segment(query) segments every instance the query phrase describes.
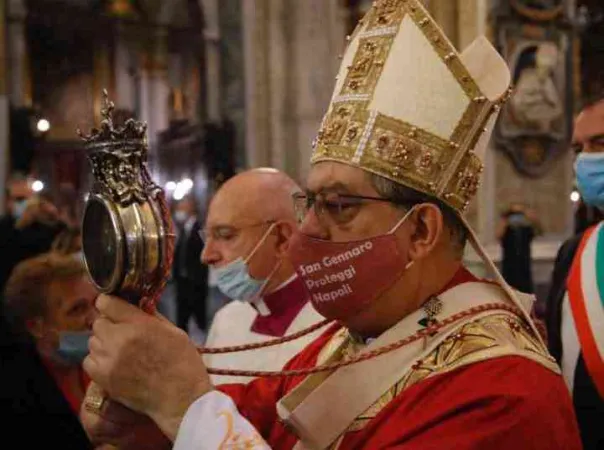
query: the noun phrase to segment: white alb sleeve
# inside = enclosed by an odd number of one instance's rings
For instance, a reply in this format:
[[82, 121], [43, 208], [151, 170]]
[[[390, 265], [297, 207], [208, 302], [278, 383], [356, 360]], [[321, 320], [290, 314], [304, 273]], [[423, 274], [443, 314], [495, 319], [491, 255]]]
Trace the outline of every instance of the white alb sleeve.
[[174, 444], [173, 450], [216, 450], [222, 448], [230, 448], [236, 443], [238, 448], [242, 448], [258, 450], [270, 450], [269, 446], [263, 439], [258, 432], [238, 411], [234, 403], [230, 397], [218, 391], [211, 391], [195, 401], [188, 409], [179, 428]]

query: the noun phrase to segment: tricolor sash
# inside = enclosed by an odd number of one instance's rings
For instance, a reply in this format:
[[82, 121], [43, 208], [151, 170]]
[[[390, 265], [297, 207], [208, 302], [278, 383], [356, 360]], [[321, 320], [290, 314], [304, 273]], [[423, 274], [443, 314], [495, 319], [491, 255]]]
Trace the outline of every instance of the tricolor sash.
[[604, 261], [604, 221], [585, 232], [572, 264], [567, 281], [567, 290], [576, 330], [587, 369], [601, 397], [604, 398]]

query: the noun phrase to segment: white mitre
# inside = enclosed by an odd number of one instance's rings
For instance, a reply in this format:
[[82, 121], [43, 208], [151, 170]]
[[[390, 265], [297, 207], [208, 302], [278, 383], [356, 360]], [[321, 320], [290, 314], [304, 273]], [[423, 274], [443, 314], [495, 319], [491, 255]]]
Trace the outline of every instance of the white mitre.
[[476, 192], [482, 170], [481, 157], [484, 153], [502, 102], [509, 96], [510, 72], [506, 63], [484, 36], [477, 39], [460, 55], [418, 0], [378, 0], [361, 21], [353, 34], [343, 59], [331, 103], [317, 138], [311, 163], [333, 160], [359, 167], [443, 200], [459, 212], [463, 212]]

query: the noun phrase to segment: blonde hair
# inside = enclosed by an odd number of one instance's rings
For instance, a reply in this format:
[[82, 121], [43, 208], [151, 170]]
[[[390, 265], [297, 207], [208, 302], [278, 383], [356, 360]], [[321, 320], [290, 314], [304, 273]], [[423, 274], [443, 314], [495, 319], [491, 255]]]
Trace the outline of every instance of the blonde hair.
[[13, 270], [5, 286], [4, 300], [8, 308], [22, 319], [26, 320], [41, 317], [46, 317], [48, 313], [49, 291], [51, 284], [56, 281], [71, 280], [85, 275], [85, 267], [81, 260], [73, 256], [63, 255], [50, 252], [20, 262]]

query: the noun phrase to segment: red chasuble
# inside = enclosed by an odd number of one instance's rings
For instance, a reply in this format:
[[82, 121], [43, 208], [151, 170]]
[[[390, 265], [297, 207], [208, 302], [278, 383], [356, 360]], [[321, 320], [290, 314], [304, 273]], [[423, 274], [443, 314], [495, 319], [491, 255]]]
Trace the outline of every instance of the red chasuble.
[[[332, 447], [340, 449], [374, 449], [397, 448], [409, 450], [445, 449], [468, 450], [496, 449], [581, 450], [581, 443], [570, 397], [561, 375], [530, 358], [509, 355], [491, 358], [457, 366], [443, 366], [429, 376], [410, 383], [407, 376], [404, 385], [395, 387], [364, 415], [356, 420]], [[280, 421], [275, 406], [280, 399], [303, 381], [305, 376], [284, 378], [260, 378], [247, 385], [224, 385], [219, 388], [234, 400], [241, 414], [251, 422], [273, 449], [291, 450], [298, 440], [297, 436]], [[286, 365], [286, 370], [315, 367], [322, 351], [342, 329], [334, 325]], [[450, 285], [462, 283], [468, 279], [467, 271], [459, 272]], [[365, 383], [372, 383], [372, 374], [368, 373]]]

